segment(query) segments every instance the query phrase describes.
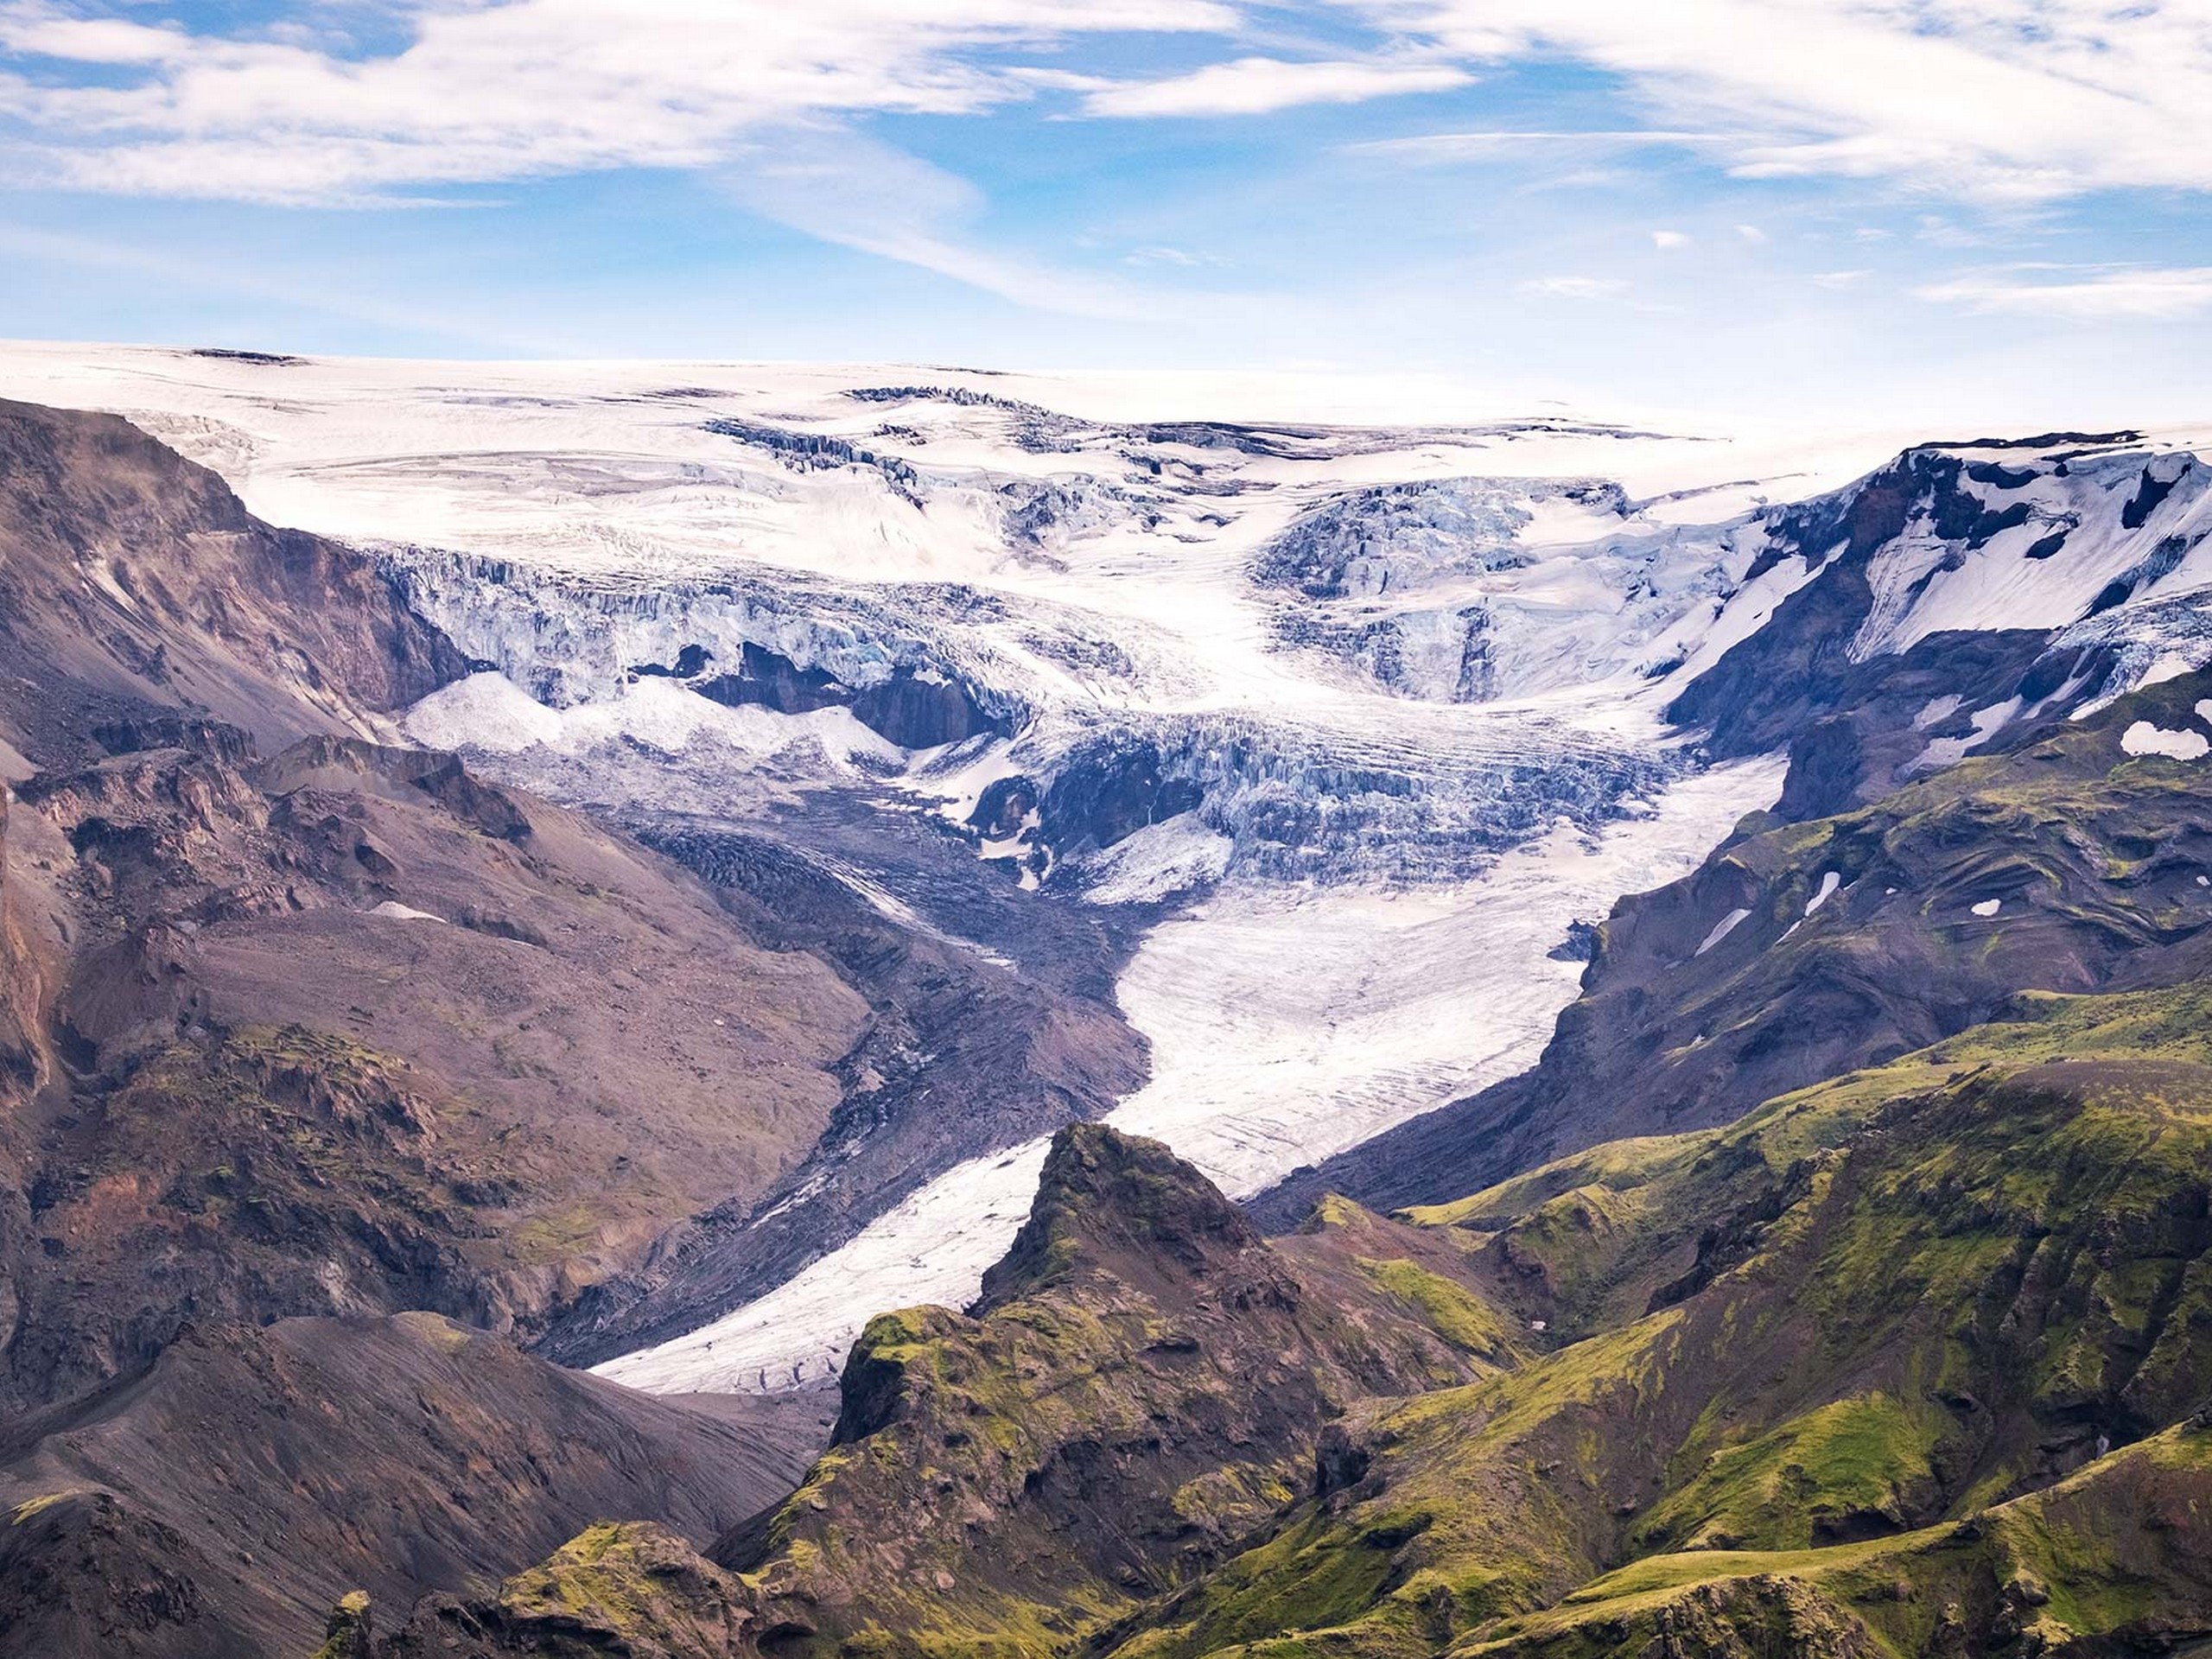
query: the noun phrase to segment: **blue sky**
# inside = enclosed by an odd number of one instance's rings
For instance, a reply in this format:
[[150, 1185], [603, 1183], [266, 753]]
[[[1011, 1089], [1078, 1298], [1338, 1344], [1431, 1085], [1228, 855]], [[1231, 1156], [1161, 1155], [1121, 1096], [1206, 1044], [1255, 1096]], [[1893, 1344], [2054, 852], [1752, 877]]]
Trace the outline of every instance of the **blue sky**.
[[2212, 337], [2212, 22], [2202, 0], [460, 0], [377, 6], [338, 0], [0, 0], [0, 334], [408, 355], [882, 358], [1021, 367], [1309, 368], [1442, 375], [1495, 406], [1539, 399], [1880, 420], [2154, 421], [2212, 415], [2202, 367]]

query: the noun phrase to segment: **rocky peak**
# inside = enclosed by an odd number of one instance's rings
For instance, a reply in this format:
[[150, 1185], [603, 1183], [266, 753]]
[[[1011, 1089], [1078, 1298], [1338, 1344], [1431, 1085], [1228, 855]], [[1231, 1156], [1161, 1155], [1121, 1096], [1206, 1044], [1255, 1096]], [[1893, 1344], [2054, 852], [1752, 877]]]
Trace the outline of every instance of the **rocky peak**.
[[1077, 1124], [1059, 1130], [1046, 1157], [1032, 1212], [1005, 1257], [985, 1274], [981, 1309], [986, 1311], [1059, 1283], [1090, 1268], [1148, 1280], [1164, 1272], [1205, 1278], [1235, 1266], [1260, 1267], [1267, 1262], [1256, 1229], [1205, 1176], [1160, 1141], [1123, 1134], [1103, 1124]]

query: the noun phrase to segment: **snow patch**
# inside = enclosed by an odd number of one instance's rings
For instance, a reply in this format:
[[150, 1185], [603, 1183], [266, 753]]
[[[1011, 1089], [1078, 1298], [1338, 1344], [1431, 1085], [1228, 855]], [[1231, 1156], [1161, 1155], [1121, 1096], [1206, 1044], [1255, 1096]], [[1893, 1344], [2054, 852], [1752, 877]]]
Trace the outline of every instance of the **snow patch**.
[[1975, 712], [1971, 717], [1973, 730], [1968, 735], [1930, 740], [1909, 769], [1915, 772], [1932, 771], [1952, 765], [1988, 741], [2021, 713], [2024, 701], [2017, 696]]
[[560, 709], [546, 708], [499, 672], [484, 671], [431, 693], [408, 710], [402, 729], [416, 741], [442, 749], [515, 755], [541, 747], [573, 755], [626, 741], [674, 754], [704, 739], [717, 741], [744, 753], [766, 759], [798, 747], [815, 750], [838, 770], [849, 770], [860, 760], [893, 765], [905, 761], [905, 753], [863, 725], [845, 708], [827, 708], [793, 716], [756, 705], [726, 707], [667, 677], [645, 677], [613, 698]]
[[1841, 881], [1840, 873], [1831, 870], [1822, 874], [1818, 889], [1804, 906], [1803, 916], [1808, 918], [1822, 907], [1838, 889]]
[[1916, 729], [1926, 729], [1946, 721], [1961, 706], [1962, 698], [1956, 694], [1945, 694], [1929, 700], [1915, 716], [1913, 723]]
[[2127, 728], [2120, 740], [2123, 752], [2133, 756], [2159, 755], [2181, 760], [2202, 760], [2212, 748], [2212, 741], [2201, 733], [2188, 730], [2169, 731], [2147, 720], [2139, 720]]
[[368, 913], [386, 918], [409, 921], [418, 920], [445, 924], [448, 919], [435, 914], [409, 906], [394, 900], [385, 900], [374, 906]]
[[1971, 913], [1979, 918], [1994, 917], [2001, 909], [2002, 900], [1999, 899], [1991, 899], [1970, 906]]
[[1701, 957], [1719, 944], [1738, 925], [1751, 915], [1750, 909], [1739, 908], [1732, 911], [1717, 924], [1694, 952], [1694, 957]]

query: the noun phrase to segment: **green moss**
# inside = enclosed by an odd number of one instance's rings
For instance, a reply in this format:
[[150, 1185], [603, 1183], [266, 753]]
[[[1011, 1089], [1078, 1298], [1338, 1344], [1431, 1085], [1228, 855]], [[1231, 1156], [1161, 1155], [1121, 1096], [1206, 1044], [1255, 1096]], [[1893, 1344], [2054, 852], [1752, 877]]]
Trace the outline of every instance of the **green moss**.
[[630, 1582], [627, 1530], [618, 1524], [601, 1523], [585, 1529], [541, 1567], [510, 1580], [501, 1599], [512, 1609], [533, 1613], [551, 1604], [573, 1612], [589, 1612], [596, 1622], [619, 1623], [635, 1618], [639, 1611], [634, 1586]]
[[1343, 1625], [1369, 1611], [1391, 1585], [1400, 1532], [1369, 1529], [1348, 1548], [1327, 1516], [1309, 1511], [1304, 1520], [1267, 1543], [1236, 1559], [1214, 1576], [1197, 1618], [1151, 1634], [1124, 1649], [1129, 1659], [1192, 1659], [1262, 1639]]
[[1937, 1484], [1931, 1457], [1952, 1425], [1940, 1409], [1877, 1392], [1830, 1402], [1747, 1442], [1712, 1451], [1694, 1474], [1651, 1513], [1637, 1534], [1638, 1548], [1805, 1548], [1844, 1524], [1899, 1526], [1916, 1497], [1924, 1498]]
[[1378, 1286], [1414, 1311], [1453, 1346], [1471, 1357], [1497, 1366], [1514, 1363], [1519, 1354], [1510, 1328], [1496, 1309], [1463, 1285], [1403, 1259], [1380, 1261], [1362, 1257], [1357, 1263]]

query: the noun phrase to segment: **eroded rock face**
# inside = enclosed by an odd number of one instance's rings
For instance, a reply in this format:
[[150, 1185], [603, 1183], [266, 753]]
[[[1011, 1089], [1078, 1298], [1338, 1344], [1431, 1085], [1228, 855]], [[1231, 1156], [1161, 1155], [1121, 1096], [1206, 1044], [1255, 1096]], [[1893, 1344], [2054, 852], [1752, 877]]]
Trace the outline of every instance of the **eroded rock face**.
[[9, 671], [0, 677], [0, 720], [15, 731], [17, 747], [40, 759], [86, 754], [95, 727], [188, 706], [249, 731], [273, 746], [318, 730], [372, 731], [378, 716], [400, 709], [467, 671], [468, 664], [443, 635], [407, 607], [370, 556], [324, 538], [270, 528], [251, 517], [224, 483], [116, 417], [0, 404], [0, 626]]

